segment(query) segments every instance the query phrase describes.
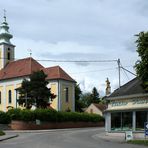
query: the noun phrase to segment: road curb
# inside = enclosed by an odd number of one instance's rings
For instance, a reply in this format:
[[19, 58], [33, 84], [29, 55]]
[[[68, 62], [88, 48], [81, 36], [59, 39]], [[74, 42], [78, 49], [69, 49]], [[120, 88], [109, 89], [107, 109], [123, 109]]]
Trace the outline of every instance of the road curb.
[[2, 141], [14, 138], [19, 136], [17, 133], [16, 135], [8, 136], [7, 135], [4, 137], [0, 137], [0, 141]]
[[90, 129], [96, 129], [96, 127], [92, 127], [94, 128], [90, 127], [89, 128], [71, 128], [59, 129], [55, 129], [41, 130], [7, 130], [8, 133], [44, 133], [49, 132], [62, 131], [68, 131], [73, 129], [80, 130], [78, 129], [83, 129], [83, 130], [91, 128]]

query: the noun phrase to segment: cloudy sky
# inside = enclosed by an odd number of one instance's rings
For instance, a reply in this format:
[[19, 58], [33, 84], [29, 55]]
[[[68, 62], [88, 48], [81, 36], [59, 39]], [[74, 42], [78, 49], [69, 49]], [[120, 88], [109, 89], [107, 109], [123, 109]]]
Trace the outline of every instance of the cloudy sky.
[[[13, 3], [9, 0], [1, 0], [0, 3], [1, 8], [0, 11], [0, 21], [3, 22], [3, 9], [6, 9], [7, 22], [9, 23], [10, 31], [13, 35], [13, 39], [11, 41], [16, 47], [15, 53], [17, 59], [24, 58], [29, 56], [29, 49], [31, 49], [33, 58], [40, 60], [71, 60], [78, 61], [89, 60], [87, 61], [97, 60], [101, 61], [106, 60], [116, 60], [120, 58], [122, 66], [135, 73], [133, 67], [138, 57], [136, 50], [136, 46], [135, 42], [136, 38], [134, 35], [142, 31], [147, 31], [148, 21], [147, 15], [148, 13], [148, 0], [72, 0], [13, 0]], [[81, 62], [73, 63], [51, 62], [39, 61], [46, 67], [59, 65], [79, 83], [83, 91], [90, 91], [95, 85], [102, 96], [105, 89], [105, 83], [107, 76], [111, 83], [112, 91], [118, 87], [118, 77], [117, 62], [100, 62], [96, 63], [88, 62], [89, 63]], [[134, 76], [121, 70], [121, 84], [123, 84], [134, 78]]]

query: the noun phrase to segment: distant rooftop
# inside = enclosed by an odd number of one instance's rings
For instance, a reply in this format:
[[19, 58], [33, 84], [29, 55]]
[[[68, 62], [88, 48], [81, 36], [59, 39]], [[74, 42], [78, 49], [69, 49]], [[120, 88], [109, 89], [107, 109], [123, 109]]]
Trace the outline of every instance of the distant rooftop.
[[92, 103], [93, 105], [97, 107], [97, 108], [103, 112], [107, 107], [106, 105], [102, 104]]

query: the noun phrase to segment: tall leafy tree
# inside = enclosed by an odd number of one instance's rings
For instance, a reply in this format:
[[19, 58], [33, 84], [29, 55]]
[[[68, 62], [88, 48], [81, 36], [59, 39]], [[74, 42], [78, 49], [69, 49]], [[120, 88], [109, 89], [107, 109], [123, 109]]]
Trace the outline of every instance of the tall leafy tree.
[[97, 87], [93, 87], [91, 95], [92, 103], [99, 103], [100, 101], [98, 90], [95, 88]]
[[86, 107], [87, 107], [92, 103], [99, 103], [100, 101], [99, 94], [96, 88], [97, 87], [93, 87], [91, 94], [90, 92], [87, 92], [83, 94], [82, 93], [81, 100], [85, 106]]
[[144, 89], [147, 91], [148, 91], [148, 32], [141, 32], [137, 35], [135, 35], [139, 38], [136, 40], [137, 46], [137, 51], [140, 57], [140, 60], [137, 61], [135, 66], [138, 77], [142, 80]]
[[52, 93], [51, 92], [50, 88], [47, 87], [48, 83], [48, 81], [46, 79], [47, 75], [42, 71], [36, 71], [38, 72], [34, 72], [31, 76], [30, 74], [29, 80], [24, 79], [22, 83], [22, 86], [18, 89], [20, 96], [18, 100], [19, 104], [23, 104], [24, 103], [27, 108], [29, 108], [34, 104], [37, 106], [35, 107], [45, 108], [49, 105], [49, 101], [52, 101], [56, 96]]
[[82, 102], [81, 98], [82, 94], [82, 92], [80, 88], [79, 84], [76, 84], [75, 89], [75, 110], [79, 112], [80, 112], [84, 111], [82, 110], [85, 106], [86, 105]]
[[89, 92], [87, 92], [83, 94], [82, 94], [81, 99], [82, 103], [83, 101], [84, 107], [88, 107], [93, 101], [92, 100], [91, 93]]

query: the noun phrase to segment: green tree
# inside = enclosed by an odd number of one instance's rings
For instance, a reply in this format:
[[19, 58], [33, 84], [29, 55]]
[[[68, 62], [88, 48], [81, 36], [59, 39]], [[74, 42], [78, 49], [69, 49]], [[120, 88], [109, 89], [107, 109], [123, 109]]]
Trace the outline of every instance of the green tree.
[[37, 108], [45, 108], [49, 105], [49, 101], [51, 101], [56, 97], [52, 92], [51, 94], [50, 88], [47, 87], [48, 83], [48, 81], [46, 79], [47, 75], [42, 71], [37, 71], [30, 75], [29, 80], [24, 79], [21, 86], [18, 90], [20, 95], [18, 100], [19, 104], [25, 104], [26, 108], [30, 108], [33, 104], [35, 104]]
[[100, 101], [99, 94], [96, 88], [97, 87], [93, 87], [91, 95], [92, 103], [99, 103]]
[[83, 94], [82, 94], [81, 99], [82, 103], [83, 101], [84, 107], [88, 107], [92, 102], [92, 100], [91, 93], [89, 92], [87, 92]]
[[96, 88], [97, 87], [93, 87], [91, 94], [90, 92], [87, 92], [83, 94], [82, 93], [81, 100], [83, 103], [85, 107], [87, 107], [92, 103], [99, 103], [100, 101], [99, 94]]
[[75, 89], [75, 110], [78, 112], [82, 112], [83, 110], [81, 109], [85, 107], [85, 106], [81, 99], [82, 93], [82, 92], [80, 88], [79, 84], [76, 84]]
[[142, 80], [144, 89], [147, 91], [148, 91], [148, 32], [141, 32], [137, 35], [135, 35], [139, 38], [136, 40], [137, 46], [137, 51], [140, 57], [140, 60], [137, 61], [135, 66], [138, 77]]

